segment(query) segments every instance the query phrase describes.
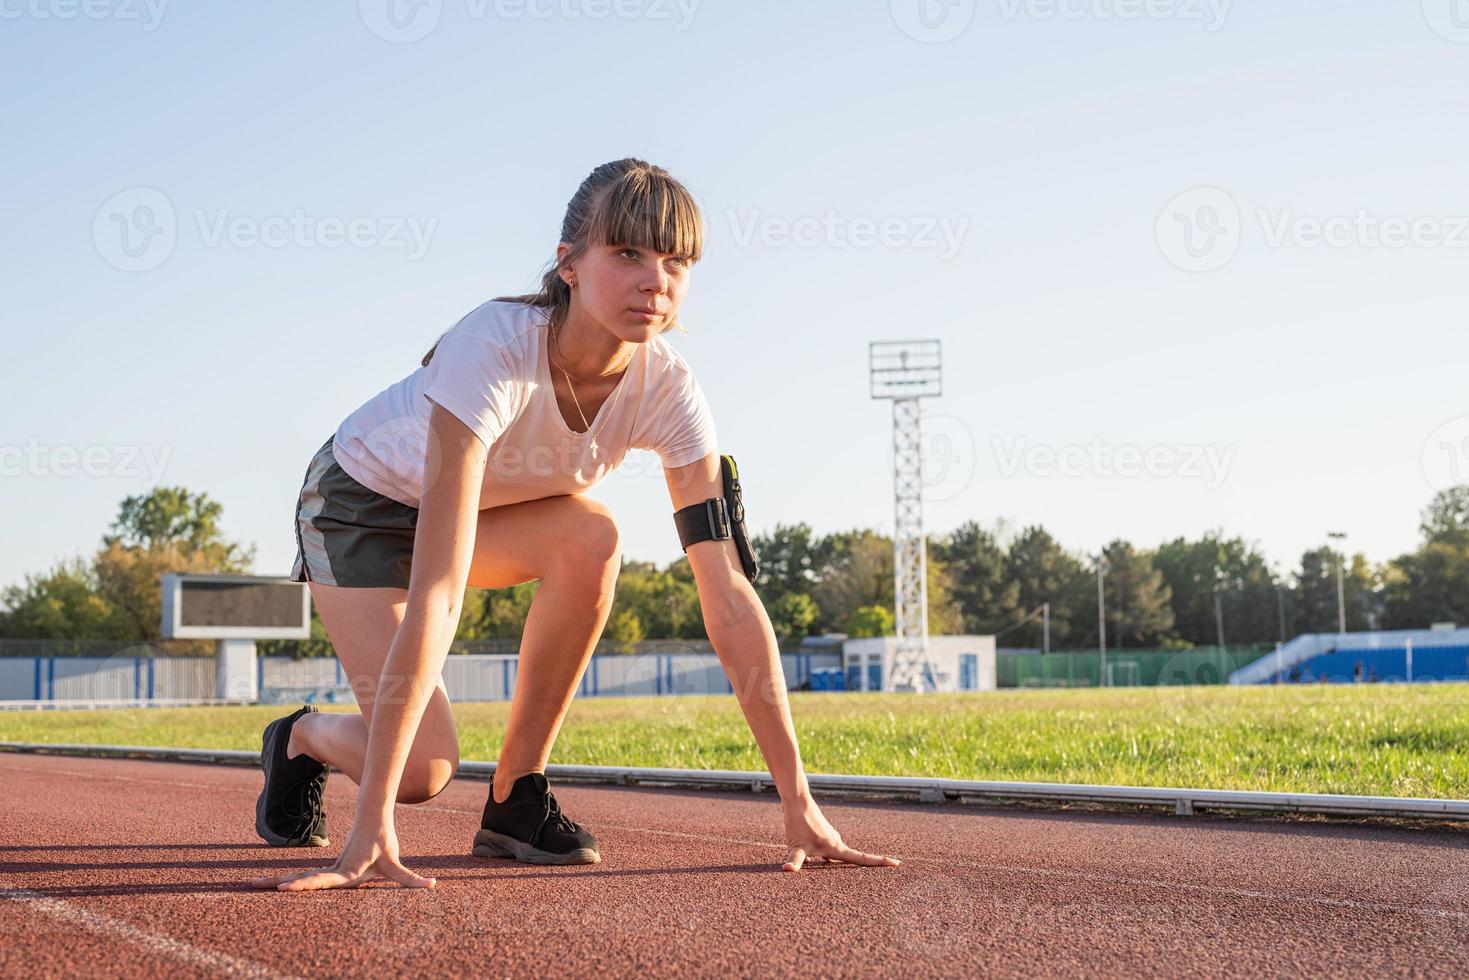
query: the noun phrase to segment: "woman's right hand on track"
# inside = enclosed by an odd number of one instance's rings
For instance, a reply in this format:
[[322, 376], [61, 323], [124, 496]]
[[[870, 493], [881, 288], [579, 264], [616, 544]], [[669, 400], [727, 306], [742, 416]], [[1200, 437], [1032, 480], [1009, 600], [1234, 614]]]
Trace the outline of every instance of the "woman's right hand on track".
[[407, 888], [431, 888], [436, 886], [436, 879], [421, 876], [406, 868], [400, 861], [396, 833], [390, 818], [386, 820], [359, 820], [353, 827], [347, 842], [337, 860], [330, 867], [299, 872], [283, 876], [264, 876], [255, 878], [252, 883], [258, 887], [289, 891], [299, 891], [357, 887], [378, 877], [392, 879]]

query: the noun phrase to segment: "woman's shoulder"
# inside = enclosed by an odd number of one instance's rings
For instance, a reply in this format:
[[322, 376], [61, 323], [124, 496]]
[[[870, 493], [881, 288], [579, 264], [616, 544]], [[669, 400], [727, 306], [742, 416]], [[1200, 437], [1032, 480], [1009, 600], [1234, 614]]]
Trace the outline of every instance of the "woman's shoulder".
[[490, 300], [481, 304], [466, 314], [449, 330], [444, 339], [473, 338], [510, 354], [523, 355], [530, 347], [529, 340], [545, 327], [546, 317], [543, 310], [525, 303], [502, 300]]
[[700, 401], [702, 388], [689, 361], [660, 335], [648, 341], [645, 377], [646, 395], [655, 412], [686, 408]]
[[647, 341], [648, 364], [655, 375], [679, 378], [693, 373], [690, 364], [668, 341], [662, 334]]

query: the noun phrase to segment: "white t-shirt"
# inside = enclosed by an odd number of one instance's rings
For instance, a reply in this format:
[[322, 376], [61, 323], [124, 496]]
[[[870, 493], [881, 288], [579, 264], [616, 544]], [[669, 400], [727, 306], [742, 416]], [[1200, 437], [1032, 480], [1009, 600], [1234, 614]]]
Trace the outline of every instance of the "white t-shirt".
[[466, 424], [489, 447], [479, 509], [587, 490], [620, 465], [629, 448], [654, 450], [665, 467], [683, 466], [717, 450], [713, 416], [688, 363], [660, 336], [639, 345], [622, 378], [590, 423], [599, 448], [592, 454], [590, 435], [569, 429], [556, 403], [547, 355], [548, 311], [524, 304], [490, 300], [466, 315], [441, 339], [431, 361], [373, 397], [342, 421], [333, 439], [333, 453], [341, 468], [365, 487], [416, 508], [424, 491], [424, 470], [431, 403], [438, 403]]

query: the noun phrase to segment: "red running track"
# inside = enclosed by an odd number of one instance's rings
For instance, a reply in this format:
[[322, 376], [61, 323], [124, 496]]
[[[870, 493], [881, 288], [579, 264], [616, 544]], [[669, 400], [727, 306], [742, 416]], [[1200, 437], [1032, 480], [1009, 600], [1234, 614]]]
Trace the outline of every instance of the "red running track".
[[797, 874], [779, 870], [785, 855], [777, 802], [771, 796], [558, 785], [564, 810], [599, 834], [602, 864], [550, 869], [467, 855], [488, 783], [458, 780], [428, 805], [398, 808], [400, 837], [409, 866], [439, 879], [433, 891], [374, 885], [354, 891], [290, 894], [250, 889], [253, 875], [324, 864], [346, 838], [355, 786], [334, 775], [326, 793], [333, 847], [313, 850], [267, 849], [252, 833], [257, 770], [170, 763], [0, 754], [0, 976], [299, 976], [457, 974], [524, 976], [548, 974], [745, 976], [1286, 974], [1469, 975], [1469, 835], [1363, 826], [827, 802], [822, 807], [851, 845], [903, 858], [898, 869], [811, 864]]

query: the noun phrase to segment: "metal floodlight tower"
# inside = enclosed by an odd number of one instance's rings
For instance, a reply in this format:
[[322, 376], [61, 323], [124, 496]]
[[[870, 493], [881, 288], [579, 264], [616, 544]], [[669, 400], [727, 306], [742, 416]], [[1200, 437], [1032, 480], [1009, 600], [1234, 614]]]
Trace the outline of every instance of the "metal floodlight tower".
[[938, 340], [869, 342], [870, 395], [875, 399], [891, 399], [893, 407], [893, 455], [895, 522], [894, 544], [895, 566], [896, 645], [892, 667], [884, 676], [882, 689], [926, 691], [937, 688], [927, 650], [926, 552], [922, 510], [921, 399], [942, 395], [941, 346]]

